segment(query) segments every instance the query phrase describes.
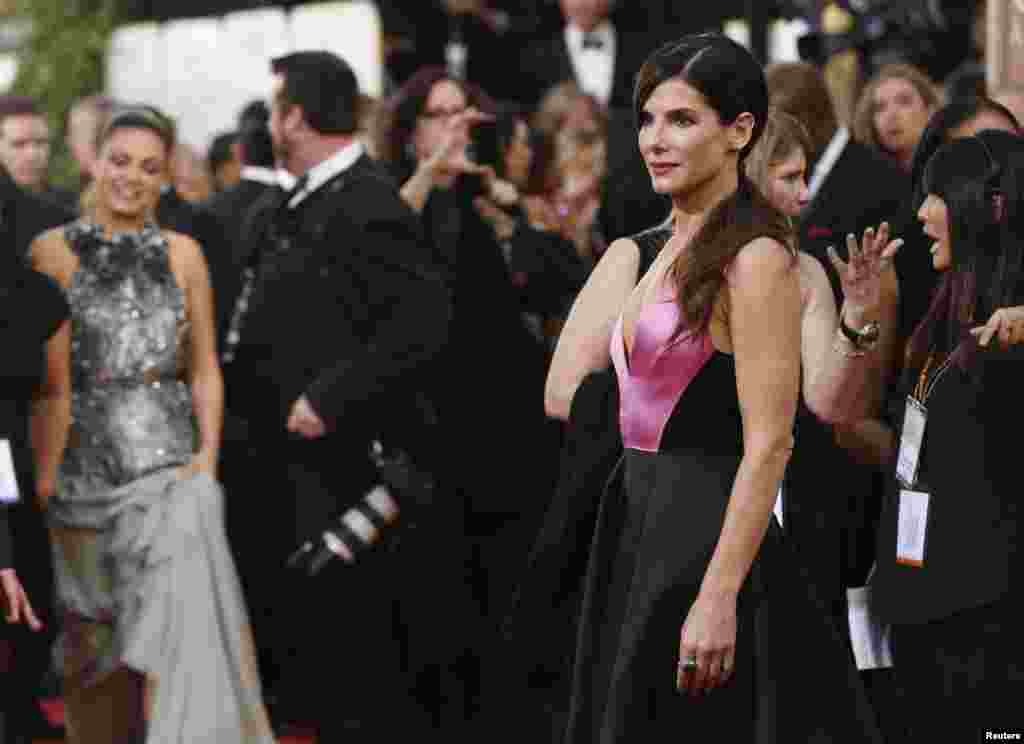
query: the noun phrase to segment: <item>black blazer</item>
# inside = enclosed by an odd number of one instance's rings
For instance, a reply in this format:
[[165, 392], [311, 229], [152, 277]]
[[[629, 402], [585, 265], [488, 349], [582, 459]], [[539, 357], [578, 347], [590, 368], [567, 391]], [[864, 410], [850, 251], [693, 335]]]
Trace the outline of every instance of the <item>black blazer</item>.
[[258, 258], [253, 252], [276, 249], [269, 245], [272, 223], [276, 220], [292, 244], [263, 263], [233, 362], [226, 368], [228, 408], [258, 429], [284, 438], [287, 416], [294, 401], [304, 394], [337, 435], [357, 436], [375, 402], [389, 396], [437, 353], [445, 341], [450, 310], [446, 288], [429, 268], [428, 249], [419, 220], [399, 196], [396, 186], [373, 161], [364, 156], [291, 210], [275, 209], [275, 199], [266, 200], [252, 215], [246, 230], [246, 261]]
[[[3, 351], [3, 362], [0, 366], [0, 438], [10, 442], [22, 504], [32, 504], [34, 479], [28, 436], [28, 406], [35, 390], [43, 378], [45, 367], [45, 344], [70, 313], [63, 292], [56, 282], [44, 275], [26, 268], [6, 257], [0, 261], [0, 347]], [[12, 566], [11, 537], [8, 530], [9, 506], [0, 505], [0, 569]]]
[[[983, 352], [981, 384], [975, 384], [957, 368], [950, 369], [936, 386], [927, 403], [928, 415], [917, 490], [930, 492], [930, 500], [923, 568], [906, 567], [895, 563], [899, 487], [892, 478], [880, 524], [877, 553], [878, 569], [873, 581], [873, 603], [880, 616], [893, 623], [914, 624], [947, 617], [957, 611], [1021, 595], [1022, 552], [1020, 548], [1024, 510], [1021, 495], [1020, 448], [1019, 426], [1024, 412], [1021, 382], [1024, 377], [1024, 350], [1018, 347], [1008, 351]], [[898, 406], [898, 418], [902, 425], [903, 406]]]
[[220, 224], [220, 233], [226, 241], [223, 255], [217, 256], [218, 274], [215, 290], [219, 330], [225, 333], [235, 301], [241, 289], [243, 263], [246, 251], [243, 241], [247, 215], [262, 198], [279, 191], [278, 187], [252, 180], [244, 179], [232, 187], [216, 194], [202, 206], [204, 211], [217, 219]]
[[[575, 73], [563, 32], [559, 31], [558, 35], [527, 45], [520, 56], [517, 69], [519, 73], [515, 98], [520, 104], [532, 108], [538, 104], [547, 90], [558, 83], [575, 79]], [[608, 103], [609, 108], [631, 108], [634, 80], [648, 50], [636, 38], [617, 29], [616, 34], [616, 55], [614, 66], [612, 93]]]
[[262, 195], [277, 187], [261, 182], [244, 178], [233, 186], [212, 196], [204, 205], [205, 209], [222, 221], [230, 233], [240, 237], [244, 217], [248, 211]]
[[0, 250], [21, 260], [26, 259], [31, 241], [40, 234], [52, 228], [74, 220], [74, 213], [51, 200], [37, 197], [21, 190], [4, 170], [0, 167], [0, 235], [3, 241]]
[[827, 247], [834, 245], [841, 256], [846, 257], [846, 235], [851, 232], [859, 237], [867, 227], [877, 227], [883, 221], [887, 221], [898, 230], [906, 215], [905, 203], [910, 189], [909, 177], [890, 160], [873, 150], [850, 139], [816, 196], [801, 215], [799, 230], [799, 247], [817, 258], [825, 266], [838, 301], [840, 296], [838, 279], [827, 256]]

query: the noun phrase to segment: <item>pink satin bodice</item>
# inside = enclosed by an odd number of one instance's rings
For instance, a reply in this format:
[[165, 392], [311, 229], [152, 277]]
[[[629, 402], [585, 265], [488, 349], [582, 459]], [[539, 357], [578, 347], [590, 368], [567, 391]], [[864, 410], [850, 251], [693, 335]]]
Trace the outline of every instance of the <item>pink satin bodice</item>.
[[624, 339], [622, 315], [617, 321], [611, 338], [611, 357], [617, 374], [620, 391], [620, 422], [623, 444], [627, 448], [657, 453], [667, 423], [683, 393], [716, 352], [708, 332], [695, 337], [685, 331], [675, 336], [679, 321], [679, 309], [674, 297], [662, 297], [642, 308], [636, 320], [632, 347], [627, 357]]

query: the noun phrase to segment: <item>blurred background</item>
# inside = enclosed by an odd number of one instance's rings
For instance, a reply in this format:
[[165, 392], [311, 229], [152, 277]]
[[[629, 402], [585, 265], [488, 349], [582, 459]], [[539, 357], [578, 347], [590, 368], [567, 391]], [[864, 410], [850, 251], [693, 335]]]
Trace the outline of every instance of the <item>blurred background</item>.
[[[448, 0], [352, 0], [328, 3], [249, 0], [0, 0], [0, 91], [30, 95], [42, 103], [49, 117], [53, 141], [51, 182], [67, 182], [73, 171], [63, 141], [66, 114], [73, 101], [100, 92], [121, 100], [148, 100], [175, 116], [184, 143], [204, 154], [218, 132], [230, 129], [242, 104], [266, 91], [268, 56], [301, 47], [327, 47], [341, 54], [357, 69], [364, 92], [375, 99], [388, 93], [419, 65], [444, 59], [460, 29], [460, 19], [482, 7], [501, 16], [507, 3]], [[805, 59], [824, 66], [840, 114], [849, 115], [860, 86], [879, 65], [894, 61], [911, 62], [940, 82], [982, 63], [984, 48], [984, 2], [941, 0], [720, 0], [714, 4], [665, 0], [623, 0], [614, 7], [618, 27], [637, 35], [649, 34], [650, 44], [692, 30], [717, 26], [749, 44], [765, 62]], [[511, 21], [539, 38], [558, 28], [558, 0], [527, 0], [512, 5]]]

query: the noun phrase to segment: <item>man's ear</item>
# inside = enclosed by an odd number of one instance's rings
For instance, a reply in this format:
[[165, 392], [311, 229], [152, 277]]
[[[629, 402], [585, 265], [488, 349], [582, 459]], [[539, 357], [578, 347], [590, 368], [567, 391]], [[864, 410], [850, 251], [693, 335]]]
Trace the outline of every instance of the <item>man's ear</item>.
[[737, 116], [735, 120], [729, 125], [729, 132], [730, 148], [734, 151], [739, 152], [748, 145], [752, 137], [755, 124], [755, 117], [750, 112], [744, 112]]
[[303, 108], [297, 104], [291, 104], [283, 117], [283, 121], [284, 129], [295, 131], [307, 127]]

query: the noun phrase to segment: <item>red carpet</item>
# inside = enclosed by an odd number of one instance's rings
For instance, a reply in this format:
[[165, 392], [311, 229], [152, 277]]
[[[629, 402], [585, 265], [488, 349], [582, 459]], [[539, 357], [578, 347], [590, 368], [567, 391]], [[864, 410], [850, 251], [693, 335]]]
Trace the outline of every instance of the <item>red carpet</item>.
[[[43, 702], [42, 706], [47, 716], [54, 725], [62, 725], [64, 717], [63, 702], [58, 698], [54, 698]], [[286, 736], [279, 740], [280, 744], [312, 744], [315, 740], [312, 734], [298, 736]], [[41, 740], [36, 740], [35, 744], [63, 744], [60, 740]]]

